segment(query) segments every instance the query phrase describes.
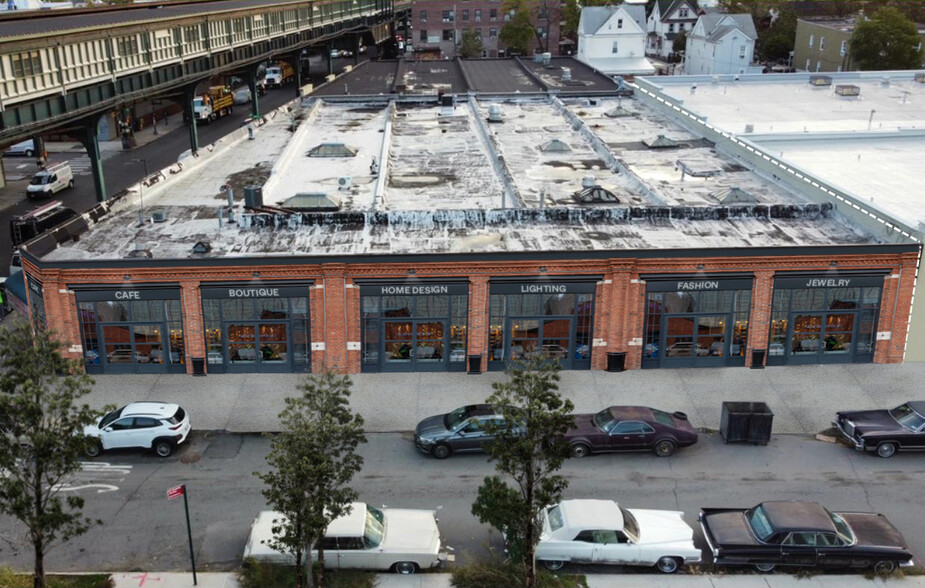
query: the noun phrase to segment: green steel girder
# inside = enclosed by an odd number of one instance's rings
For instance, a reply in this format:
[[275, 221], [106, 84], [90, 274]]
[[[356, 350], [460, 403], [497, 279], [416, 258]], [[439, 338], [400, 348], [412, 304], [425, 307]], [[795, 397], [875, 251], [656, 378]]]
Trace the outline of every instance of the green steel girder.
[[0, 114], [0, 143], [9, 144], [49, 130], [61, 127], [80, 119], [109, 110], [120, 105], [150, 98], [177, 90], [186, 84], [235, 69], [256, 66], [259, 62], [281, 54], [295, 52], [312, 45], [329, 41], [334, 37], [357, 32], [384, 20], [381, 18], [369, 19], [354, 19], [336, 24], [328, 24], [298, 33], [294, 33], [208, 56], [193, 58], [181, 63], [174, 63], [145, 72], [121, 76], [115, 80], [72, 89], [63, 94], [50, 95], [28, 102], [6, 106]]

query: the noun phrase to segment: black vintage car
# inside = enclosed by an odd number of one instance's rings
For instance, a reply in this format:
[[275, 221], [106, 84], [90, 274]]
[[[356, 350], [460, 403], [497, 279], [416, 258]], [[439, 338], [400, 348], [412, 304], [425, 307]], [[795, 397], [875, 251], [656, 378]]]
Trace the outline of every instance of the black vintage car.
[[652, 450], [657, 456], [666, 457], [673, 455], [678, 448], [691, 446], [697, 442], [698, 434], [683, 412], [670, 413], [648, 407], [632, 406], [612, 406], [594, 414], [574, 414], [574, 427], [566, 433], [565, 438], [570, 445], [573, 457], [580, 458], [599, 452]]
[[768, 501], [750, 509], [706, 508], [701, 510], [699, 518], [705, 538], [712, 552], [715, 565], [752, 565], [761, 572], [768, 572], [779, 566], [822, 567], [849, 569], [873, 568], [876, 573], [888, 574], [898, 566], [908, 567], [913, 565], [912, 557], [901, 534], [883, 515], [872, 513], [833, 513], [817, 503], [796, 501]]
[[925, 401], [910, 401], [891, 410], [882, 410], [839, 412], [833, 424], [845, 439], [858, 450], [875, 451], [879, 457], [890, 458], [898, 451], [915, 450], [925, 450]]

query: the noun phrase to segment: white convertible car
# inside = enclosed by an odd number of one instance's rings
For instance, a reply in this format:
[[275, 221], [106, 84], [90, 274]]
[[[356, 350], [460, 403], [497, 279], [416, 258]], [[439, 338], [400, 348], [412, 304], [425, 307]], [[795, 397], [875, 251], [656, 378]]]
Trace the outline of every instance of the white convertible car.
[[[447, 558], [446, 552], [442, 549], [435, 511], [423, 510], [376, 508], [361, 502], [355, 502], [349, 515], [336, 519], [331, 523], [323, 540], [326, 569], [363, 569], [389, 571], [411, 575], [421, 569], [429, 569], [443, 565]], [[244, 553], [244, 560], [251, 559], [263, 562], [282, 564], [294, 564], [293, 556], [272, 549], [263, 542], [272, 538], [273, 519], [284, 520], [284, 516], [274, 511], [262, 511], [254, 521]], [[317, 550], [312, 548], [312, 559], [317, 561]]]
[[624, 509], [612, 500], [583, 499], [579, 500], [567, 500], [546, 509], [542, 517], [542, 532], [536, 551], [536, 559], [552, 570], [558, 570], [568, 562], [602, 564], [655, 566], [663, 573], [674, 573], [684, 564], [701, 562], [701, 552], [693, 544], [693, 529], [683, 521], [683, 512], [654, 510]]

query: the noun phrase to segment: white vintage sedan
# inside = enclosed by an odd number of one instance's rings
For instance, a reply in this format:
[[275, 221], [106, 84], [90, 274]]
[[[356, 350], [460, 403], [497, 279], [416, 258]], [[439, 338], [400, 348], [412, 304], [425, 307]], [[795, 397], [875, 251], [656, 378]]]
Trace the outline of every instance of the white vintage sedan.
[[[361, 502], [355, 502], [349, 515], [338, 518], [331, 523], [322, 542], [325, 555], [325, 567], [329, 569], [363, 569], [389, 571], [404, 574], [412, 574], [420, 570], [440, 567], [448, 558], [442, 547], [435, 511], [423, 510], [376, 508]], [[295, 559], [290, 555], [274, 550], [264, 543], [272, 537], [273, 520], [285, 520], [279, 512], [262, 511], [254, 521], [244, 553], [244, 558], [268, 563], [293, 564]], [[312, 548], [312, 560], [318, 559], [317, 545]]]
[[701, 551], [694, 546], [692, 528], [683, 521], [683, 512], [654, 510], [626, 509], [611, 500], [580, 499], [564, 501], [545, 510], [542, 516], [542, 530], [535, 557], [551, 570], [558, 570], [568, 562], [602, 564], [655, 566], [663, 573], [674, 573], [684, 564], [701, 562]]

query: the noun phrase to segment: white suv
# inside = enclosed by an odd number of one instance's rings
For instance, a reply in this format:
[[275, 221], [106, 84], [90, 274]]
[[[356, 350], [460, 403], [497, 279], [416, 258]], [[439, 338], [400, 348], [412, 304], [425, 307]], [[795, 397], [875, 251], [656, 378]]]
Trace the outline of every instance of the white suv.
[[96, 426], [85, 427], [84, 434], [98, 441], [88, 445], [87, 454], [91, 457], [95, 457], [105, 450], [120, 448], [151, 448], [161, 457], [167, 457], [172, 454], [174, 448], [186, 440], [191, 428], [188, 414], [179, 405], [161, 402], [144, 401], [129, 404], [104, 416]]

